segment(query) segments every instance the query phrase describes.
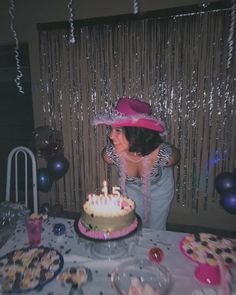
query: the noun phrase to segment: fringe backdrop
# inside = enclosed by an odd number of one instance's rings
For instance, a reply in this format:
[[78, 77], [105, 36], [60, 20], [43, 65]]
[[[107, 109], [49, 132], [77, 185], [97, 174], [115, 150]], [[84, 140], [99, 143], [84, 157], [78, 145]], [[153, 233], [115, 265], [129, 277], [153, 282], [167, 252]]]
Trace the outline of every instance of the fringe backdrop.
[[179, 165], [174, 168], [176, 188], [175, 203], [187, 210], [197, 212], [219, 205], [218, 201], [219, 197], [214, 188], [215, 175], [223, 171], [232, 171], [236, 166], [236, 103], [235, 98], [236, 86], [235, 29], [232, 23], [232, 10], [221, 10], [189, 15], [161, 18], [150, 18], [112, 23], [79, 26], [75, 27], [76, 44], [69, 43], [69, 29], [39, 29], [41, 68], [41, 93], [44, 102], [42, 109], [45, 123], [62, 132], [64, 145], [64, 154], [70, 163], [70, 168], [65, 177], [54, 184], [50, 194], [52, 204], [61, 203], [66, 211], [79, 211], [88, 193], [101, 190], [102, 181], [107, 178], [110, 186], [118, 185], [116, 170], [105, 165], [101, 158], [101, 151], [105, 143], [105, 128], [100, 126], [96, 128], [91, 126], [90, 121], [92, 115], [98, 112], [104, 112], [122, 96], [134, 97], [149, 102], [152, 106], [154, 115], [158, 116], [166, 122], [168, 135], [165, 140], [179, 147], [182, 155]]

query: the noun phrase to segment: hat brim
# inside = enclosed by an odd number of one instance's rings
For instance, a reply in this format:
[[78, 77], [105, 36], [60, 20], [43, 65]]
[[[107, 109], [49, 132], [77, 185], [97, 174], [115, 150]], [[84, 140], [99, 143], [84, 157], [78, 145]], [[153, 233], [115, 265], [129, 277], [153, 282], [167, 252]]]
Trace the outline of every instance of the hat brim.
[[158, 119], [148, 118], [132, 117], [134, 118], [128, 117], [130, 118], [125, 117], [113, 118], [110, 117], [112, 116], [106, 116], [102, 115], [104, 116], [99, 118], [98, 117], [93, 119], [92, 121], [92, 125], [108, 125], [114, 127], [139, 127], [157, 131], [164, 136], [166, 133], [165, 123]]

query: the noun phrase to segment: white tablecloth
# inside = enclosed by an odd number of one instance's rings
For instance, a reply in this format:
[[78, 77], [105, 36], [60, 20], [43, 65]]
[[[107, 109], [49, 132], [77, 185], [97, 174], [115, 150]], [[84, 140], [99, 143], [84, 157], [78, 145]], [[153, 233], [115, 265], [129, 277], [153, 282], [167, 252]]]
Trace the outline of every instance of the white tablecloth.
[[[190, 261], [180, 252], [179, 247], [180, 240], [187, 234], [167, 231], [154, 231], [147, 229], [143, 229], [139, 231], [131, 237], [123, 240], [127, 247], [123, 256], [115, 259], [111, 255], [106, 257], [101, 257], [96, 248], [98, 244], [79, 237], [74, 230], [74, 220], [69, 219], [49, 217], [45, 222], [44, 220], [41, 245], [54, 248], [60, 252], [64, 258], [64, 266], [62, 271], [72, 266], [84, 266], [90, 269], [92, 273], [92, 280], [83, 287], [83, 295], [113, 295], [117, 294], [111, 285], [111, 274], [114, 268], [122, 262], [128, 259], [139, 258], [147, 258], [147, 251], [152, 247], [158, 247], [162, 249], [164, 253], [164, 257], [161, 263], [169, 270], [173, 278], [173, 286], [170, 295], [191, 295], [192, 291], [203, 287], [194, 277], [194, 270], [197, 264]], [[21, 219], [18, 223], [15, 233], [0, 250], [0, 257], [11, 251], [29, 246], [24, 223]], [[58, 280], [55, 279], [44, 286], [42, 290], [38, 291], [33, 291], [27, 292], [28, 295], [39, 294], [61, 295], [69, 293], [69, 288], [62, 285]], [[65, 235], [59, 237], [54, 235], [53, 230], [53, 226], [57, 223], [63, 223], [66, 227]], [[235, 279], [236, 274], [233, 269]]]

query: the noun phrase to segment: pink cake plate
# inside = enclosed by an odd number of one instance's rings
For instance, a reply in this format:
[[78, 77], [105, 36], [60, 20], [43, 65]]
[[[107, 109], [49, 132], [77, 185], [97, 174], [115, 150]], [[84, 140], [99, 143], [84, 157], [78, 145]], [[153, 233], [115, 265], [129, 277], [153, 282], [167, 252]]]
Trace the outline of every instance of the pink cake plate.
[[[183, 254], [185, 256], [190, 260], [198, 264], [198, 265], [195, 270], [194, 274], [195, 276], [201, 283], [209, 285], [217, 285], [221, 284], [221, 271], [219, 265], [211, 265], [207, 263], [208, 262], [204, 263], [199, 262], [197, 258], [195, 259], [187, 253], [183, 247], [184, 242], [188, 236], [192, 236], [192, 234], [190, 234], [181, 239], [179, 246], [180, 246], [180, 250]], [[234, 264], [236, 263], [232, 263], [229, 265], [224, 265], [225, 268], [228, 269], [236, 265]], [[203, 254], [203, 255], [207, 253], [207, 251]]]

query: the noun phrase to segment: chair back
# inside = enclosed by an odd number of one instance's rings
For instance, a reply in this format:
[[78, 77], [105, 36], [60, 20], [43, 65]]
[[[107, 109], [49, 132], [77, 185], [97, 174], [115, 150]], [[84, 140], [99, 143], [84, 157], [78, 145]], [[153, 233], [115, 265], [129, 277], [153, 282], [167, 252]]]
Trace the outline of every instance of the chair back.
[[26, 208], [28, 208], [28, 203], [29, 205], [28, 198], [28, 159], [31, 159], [32, 165], [32, 174], [33, 202], [33, 212], [37, 214], [38, 212], [38, 200], [37, 181], [36, 162], [35, 157], [31, 150], [25, 147], [21, 146], [15, 148], [9, 153], [7, 163], [7, 169], [6, 190], [6, 195], [5, 199], [6, 201], [10, 201], [10, 197], [11, 177], [12, 173], [11, 172], [13, 158], [15, 161], [14, 160], [15, 172], [15, 202], [19, 202], [18, 191], [18, 154], [22, 153], [24, 157], [24, 165], [25, 179], [24, 177], [25, 183], [24, 190], [25, 196], [24, 200]]

